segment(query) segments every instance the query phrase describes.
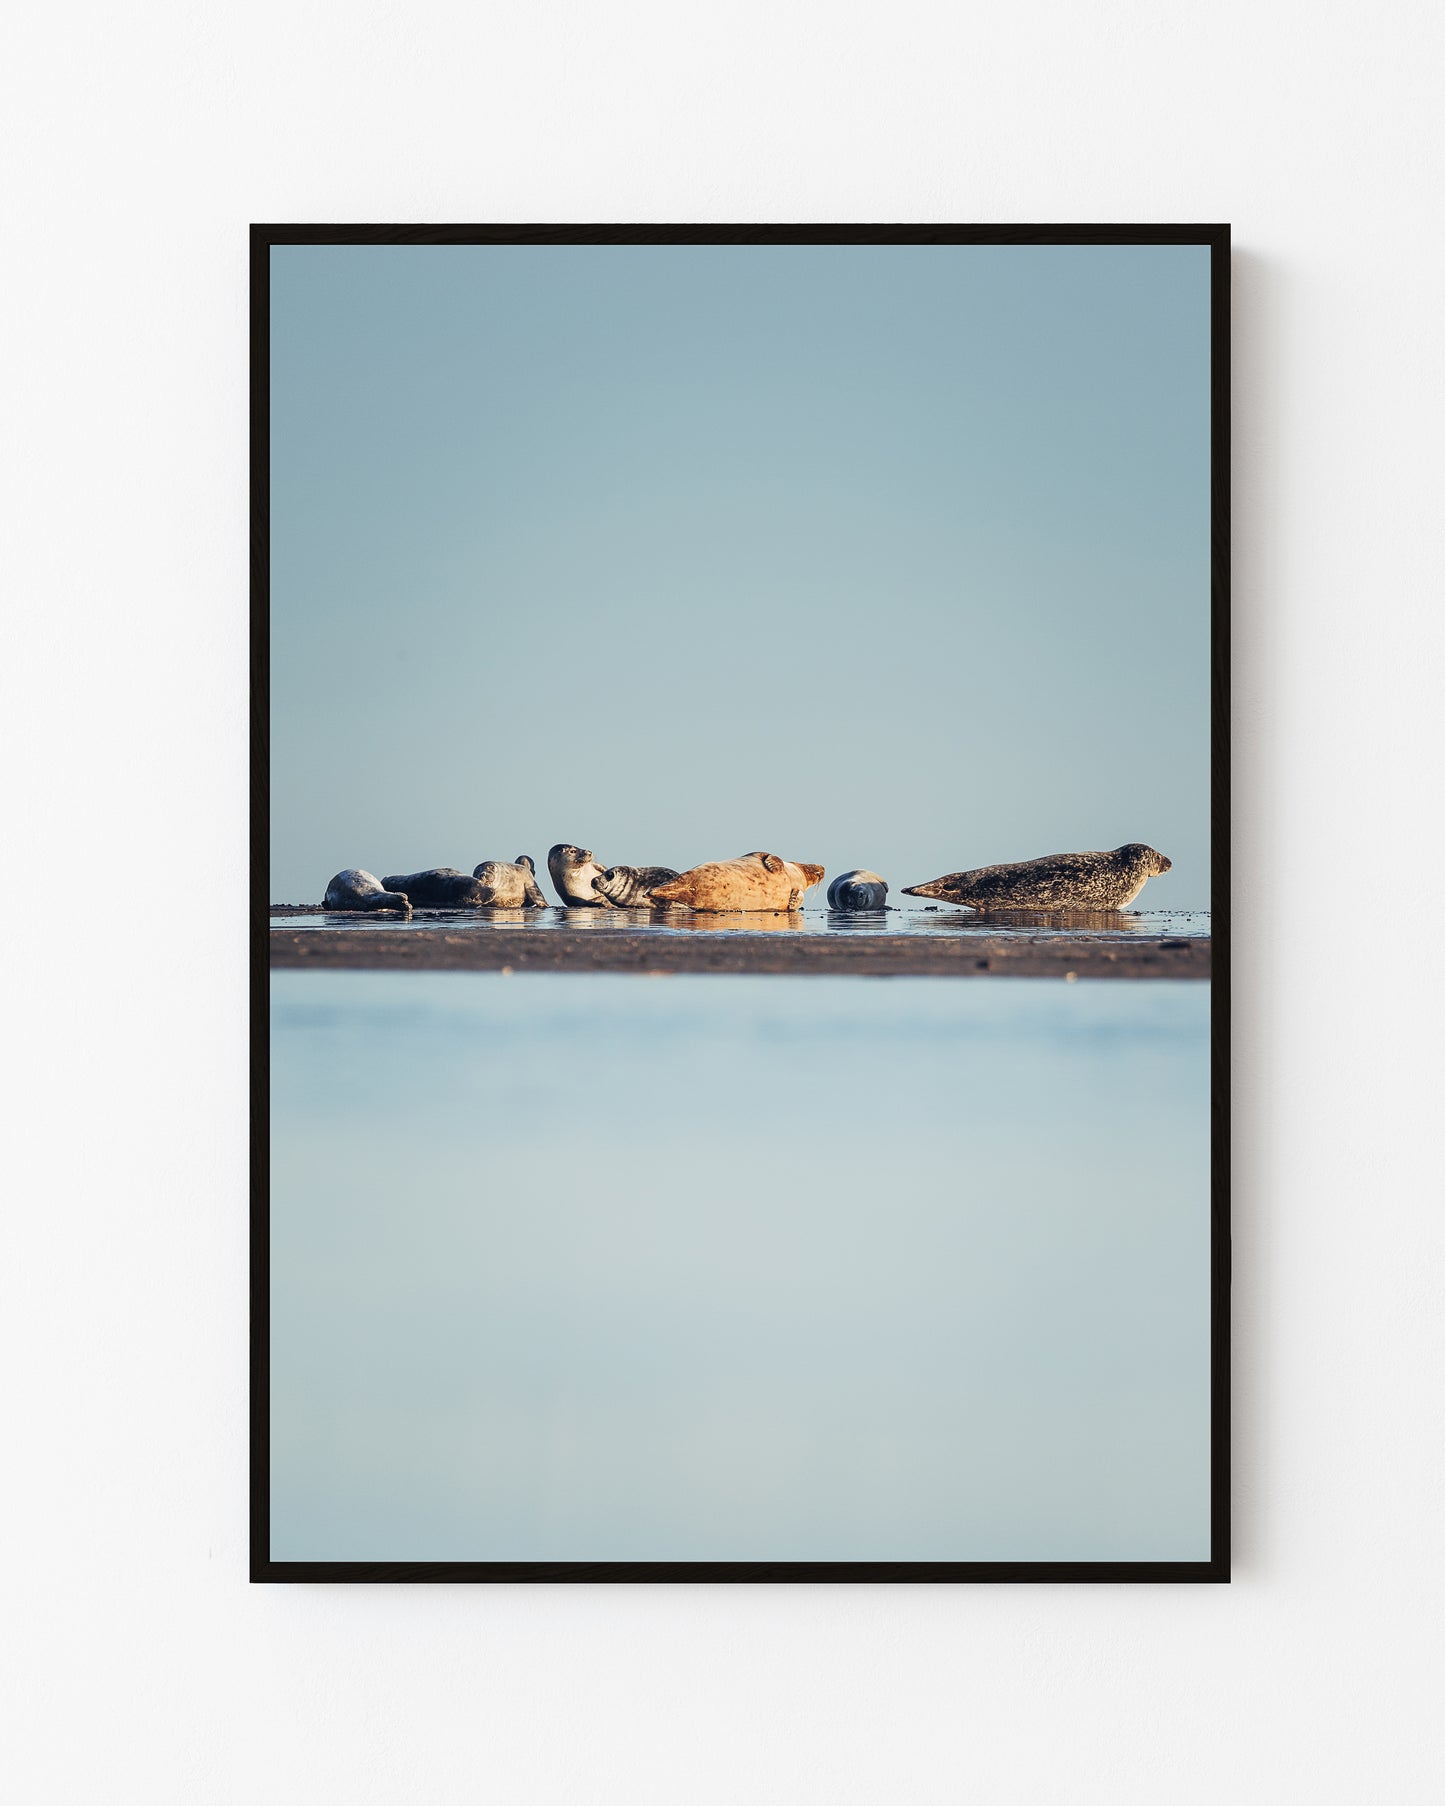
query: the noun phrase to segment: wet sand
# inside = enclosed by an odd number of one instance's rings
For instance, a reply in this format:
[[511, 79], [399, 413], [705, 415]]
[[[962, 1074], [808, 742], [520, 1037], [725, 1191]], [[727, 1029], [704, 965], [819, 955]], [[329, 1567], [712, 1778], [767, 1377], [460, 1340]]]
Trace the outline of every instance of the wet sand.
[[1212, 941], [1206, 933], [1179, 933], [1124, 917], [983, 921], [962, 911], [911, 921], [903, 932], [886, 919], [841, 926], [827, 917], [695, 918], [662, 926], [638, 912], [544, 912], [565, 919], [546, 924], [521, 912], [491, 912], [485, 924], [442, 912], [391, 926], [365, 917], [339, 921], [312, 908], [280, 906], [271, 910], [270, 965], [277, 969], [437, 971], [442, 970], [575, 971], [891, 976], [993, 976], [1209, 979]]

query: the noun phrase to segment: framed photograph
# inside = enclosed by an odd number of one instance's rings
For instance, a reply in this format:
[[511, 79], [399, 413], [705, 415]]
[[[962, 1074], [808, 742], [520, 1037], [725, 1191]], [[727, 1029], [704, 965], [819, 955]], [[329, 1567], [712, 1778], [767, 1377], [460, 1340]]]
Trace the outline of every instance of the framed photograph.
[[1223, 225], [1056, 227], [265, 226], [252, 228], [254, 785], [253, 1580], [1228, 1580], [1228, 1117], [1229, 229]]

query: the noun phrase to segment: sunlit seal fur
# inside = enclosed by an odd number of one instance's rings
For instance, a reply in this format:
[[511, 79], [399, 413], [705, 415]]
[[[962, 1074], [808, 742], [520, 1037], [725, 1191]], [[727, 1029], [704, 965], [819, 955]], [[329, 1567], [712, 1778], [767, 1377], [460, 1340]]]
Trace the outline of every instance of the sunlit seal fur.
[[836, 911], [856, 912], [881, 911], [886, 907], [887, 883], [876, 873], [863, 868], [839, 875], [830, 884], [827, 895], [829, 907]]
[[1055, 909], [1120, 910], [1136, 898], [1149, 877], [1169, 872], [1172, 861], [1143, 843], [1130, 843], [1113, 850], [1067, 853], [953, 873], [905, 890], [904, 894], [932, 898], [980, 911]]
[[375, 876], [359, 868], [349, 868], [336, 874], [326, 888], [323, 907], [331, 911], [392, 911], [407, 915], [411, 914], [411, 905], [407, 896], [399, 890], [384, 887]]
[[646, 908], [652, 903], [654, 887], [677, 878], [680, 874], [672, 869], [659, 866], [635, 867], [614, 865], [594, 880], [594, 889], [618, 908]]
[[484, 887], [475, 877], [453, 868], [433, 868], [418, 873], [388, 876], [382, 880], [387, 889], [404, 892], [414, 907], [460, 908], [482, 906], [488, 901]]
[[699, 865], [652, 889], [652, 902], [711, 912], [750, 911], [784, 911], [799, 908], [804, 892], [823, 879], [825, 869], [820, 865], [789, 862], [772, 853], [752, 852], [732, 860]]
[[552, 881], [562, 903], [567, 906], [610, 907], [609, 900], [593, 888], [594, 880], [604, 875], [603, 869], [594, 862], [592, 852], [566, 843], [559, 843], [550, 849], [547, 862]]
[[490, 894], [485, 900], [493, 906], [508, 908], [545, 908], [548, 902], [536, 882], [534, 863], [529, 855], [520, 855], [515, 862], [487, 861], [479, 864], [472, 874]]

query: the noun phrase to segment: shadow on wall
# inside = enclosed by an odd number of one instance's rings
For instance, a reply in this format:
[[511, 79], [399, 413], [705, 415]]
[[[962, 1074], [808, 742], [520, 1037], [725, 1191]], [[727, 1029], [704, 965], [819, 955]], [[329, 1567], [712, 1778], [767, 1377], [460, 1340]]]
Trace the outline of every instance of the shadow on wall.
[[1270, 925], [1279, 919], [1278, 800], [1270, 776], [1278, 770], [1276, 714], [1264, 702], [1280, 693], [1286, 680], [1285, 639], [1275, 603], [1280, 593], [1277, 539], [1270, 529], [1281, 472], [1279, 449], [1285, 434], [1281, 388], [1283, 280], [1280, 268], [1253, 251], [1232, 252], [1231, 463], [1232, 563], [1231, 593], [1234, 907], [1246, 931], [1235, 940], [1241, 979], [1233, 1012], [1233, 1244], [1236, 1255], [1232, 1296], [1232, 1555], [1235, 1574], [1242, 1578], [1266, 1566], [1268, 1537], [1261, 1512], [1263, 1451], [1271, 1439], [1265, 1413], [1275, 1390], [1266, 1352], [1272, 1281], [1260, 1208], [1279, 1155], [1260, 1078], [1271, 1068], [1279, 1031], [1276, 1005], [1264, 978], [1277, 961]]

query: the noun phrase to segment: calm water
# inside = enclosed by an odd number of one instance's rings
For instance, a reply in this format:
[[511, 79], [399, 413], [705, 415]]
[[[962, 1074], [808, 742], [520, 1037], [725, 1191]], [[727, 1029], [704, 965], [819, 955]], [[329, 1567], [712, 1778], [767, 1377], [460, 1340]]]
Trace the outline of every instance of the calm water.
[[689, 914], [685, 912], [550, 907], [543, 910], [422, 910], [408, 919], [357, 912], [319, 912], [274, 918], [278, 927], [358, 930], [462, 924], [483, 932], [492, 927], [524, 927], [540, 932], [563, 930], [602, 933], [645, 929], [660, 935], [721, 932], [969, 935], [1011, 933], [1034, 936], [1060, 933], [1115, 938], [1122, 934], [1192, 938], [1210, 935], [1210, 912], [1129, 911], [1113, 912], [1054, 911], [1003, 912], [981, 917], [970, 911], [946, 906], [892, 906], [879, 913], [846, 913], [815, 907], [774, 915], [757, 912]]
[[273, 975], [273, 1555], [279, 1559], [1190, 1559], [1208, 1554], [1208, 985], [675, 976], [282, 972]]

